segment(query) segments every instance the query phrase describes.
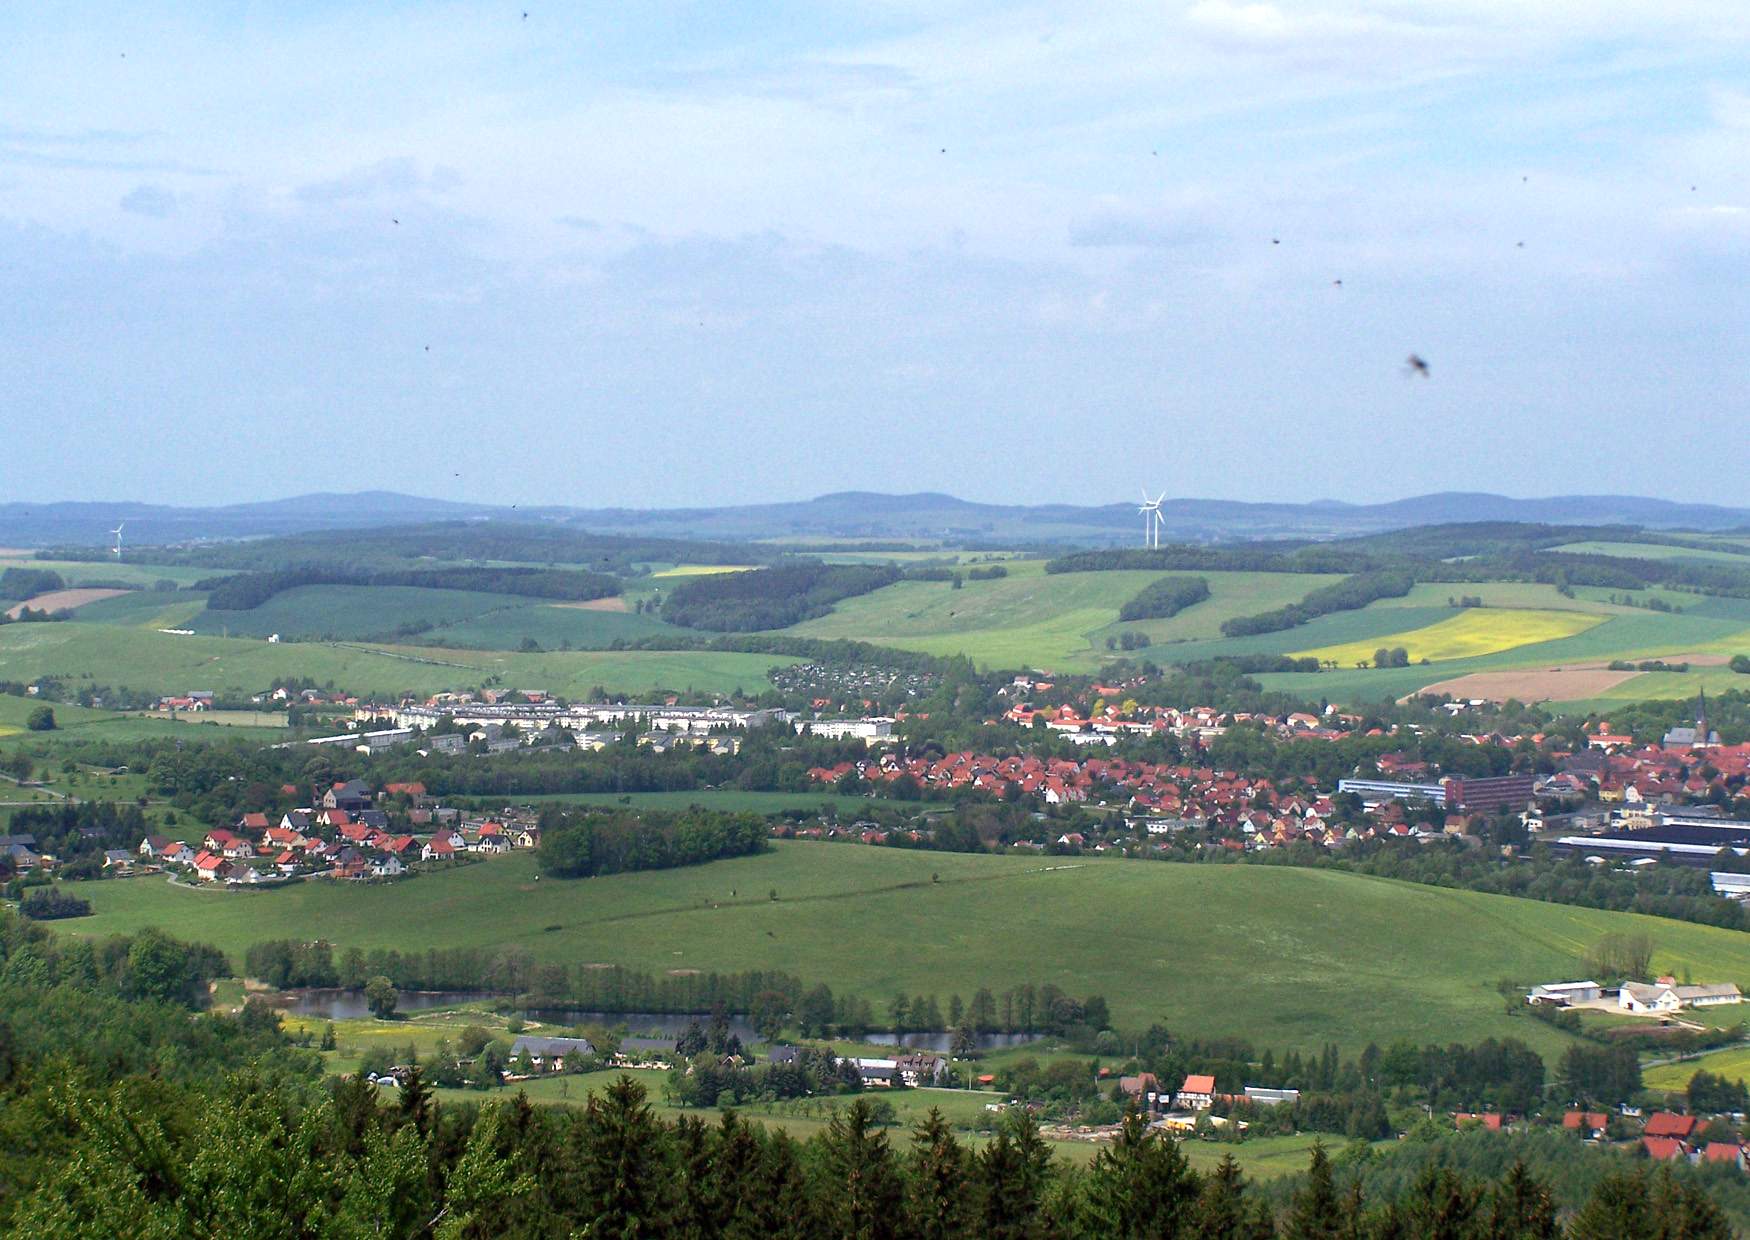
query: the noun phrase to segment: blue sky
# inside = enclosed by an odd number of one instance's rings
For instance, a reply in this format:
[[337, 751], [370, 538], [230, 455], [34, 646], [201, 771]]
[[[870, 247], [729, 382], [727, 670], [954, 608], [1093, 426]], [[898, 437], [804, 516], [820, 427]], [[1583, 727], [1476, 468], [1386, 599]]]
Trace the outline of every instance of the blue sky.
[[[1736, 0], [1659, 7], [1625, 0], [1376, 0], [1075, 4], [888, 3], [563, 5], [508, 4], [68, 4], [0, 7], [0, 499], [119, 498], [199, 503], [376, 487], [479, 500], [655, 506], [797, 498], [837, 489], [940, 490], [991, 501], [1128, 499], [1143, 484], [1182, 497], [1379, 500], [1446, 488], [1527, 495], [1615, 491], [1750, 504], [1735, 463], [1750, 405], [1750, 7]], [[1426, 380], [1404, 372], [1411, 351], [1430, 361]]]

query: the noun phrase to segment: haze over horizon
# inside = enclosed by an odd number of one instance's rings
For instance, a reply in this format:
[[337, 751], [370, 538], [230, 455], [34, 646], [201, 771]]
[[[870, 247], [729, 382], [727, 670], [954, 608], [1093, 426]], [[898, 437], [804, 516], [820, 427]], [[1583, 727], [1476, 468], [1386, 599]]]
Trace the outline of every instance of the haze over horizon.
[[152, 2], [0, 11], [0, 272], [0, 501], [114, 498], [193, 505], [371, 488], [485, 503], [650, 507], [756, 503], [846, 490], [939, 491], [981, 502], [1123, 503], [1140, 487], [1208, 498], [1369, 503], [1453, 489], [1530, 496], [1619, 493], [1734, 505], [1750, 502], [1720, 458], [1750, 415], [1750, 7], [1712, 0], [1661, 13], [1625, 1], [1334, 0], [1308, 5], [1199, 0], [1151, 9], [973, 3], [545, 8], [521, 4], [230, 6], [205, 12]]

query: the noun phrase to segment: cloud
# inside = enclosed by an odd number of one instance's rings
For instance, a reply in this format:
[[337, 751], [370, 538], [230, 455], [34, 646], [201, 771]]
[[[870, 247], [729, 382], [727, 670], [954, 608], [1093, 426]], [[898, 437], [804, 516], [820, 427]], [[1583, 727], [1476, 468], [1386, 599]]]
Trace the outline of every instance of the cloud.
[[156, 185], [140, 185], [124, 196], [118, 204], [122, 210], [133, 214], [156, 219], [166, 219], [175, 212], [178, 203], [175, 195]]
[[339, 176], [303, 185], [297, 188], [294, 195], [299, 201], [309, 204], [333, 204], [379, 198], [385, 196], [406, 196], [428, 187], [432, 181], [421, 172], [417, 161], [409, 157], [395, 157], [353, 169]]

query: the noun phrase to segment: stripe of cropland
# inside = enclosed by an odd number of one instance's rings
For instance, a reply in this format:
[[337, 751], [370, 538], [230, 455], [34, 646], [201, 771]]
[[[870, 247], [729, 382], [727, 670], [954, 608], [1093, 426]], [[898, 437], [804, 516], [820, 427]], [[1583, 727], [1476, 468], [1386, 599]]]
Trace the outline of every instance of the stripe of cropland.
[[1385, 634], [1363, 641], [1290, 650], [1290, 657], [1326, 659], [1344, 667], [1371, 658], [1379, 647], [1404, 648], [1410, 661], [1441, 662], [1487, 655], [1519, 647], [1567, 639], [1603, 623], [1604, 617], [1583, 612], [1484, 608], [1469, 608], [1429, 626]]

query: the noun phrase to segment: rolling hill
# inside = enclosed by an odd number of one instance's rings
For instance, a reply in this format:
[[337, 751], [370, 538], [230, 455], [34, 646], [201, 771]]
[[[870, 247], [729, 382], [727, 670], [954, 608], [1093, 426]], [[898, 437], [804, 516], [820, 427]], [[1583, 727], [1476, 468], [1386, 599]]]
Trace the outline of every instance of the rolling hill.
[[1158, 1020], [1184, 1036], [1240, 1035], [1262, 1046], [1311, 1048], [1331, 1039], [1350, 1047], [1400, 1038], [1435, 1042], [1515, 1035], [1554, 1057], [1566, 1036], [1505, 1008], [1496, 984], [1565, 978], [1604, 933], [1643, 930], [1654, 939], [1656, 968], [1750, 984], [1750, 936], [1698, 925], [1306, 869], [911, 852], [848, 845], [785, 843], [769, 853], [683, 869], [575, 881], [537, 880], [532, 857], [516, 855], [383, 887], [308, 882], [284, 891], [222, 894], [178, 890], [155, 877], [102, 883], [86, 891], [96, 915], [63, 924], [67, 932], [98, 937], [150, 925], [222, 945], [237, 958], [251, 941], [321, 932], [342, 948], [517, 947], [547, 962], [620, 964], [647, 970], [776, 968], [868, 998], [878, 1010], [893, 993], [962, 993], [1052, 981], [1073, 994], [1105, 994], [1119, 1027], [1136, 1029]]

